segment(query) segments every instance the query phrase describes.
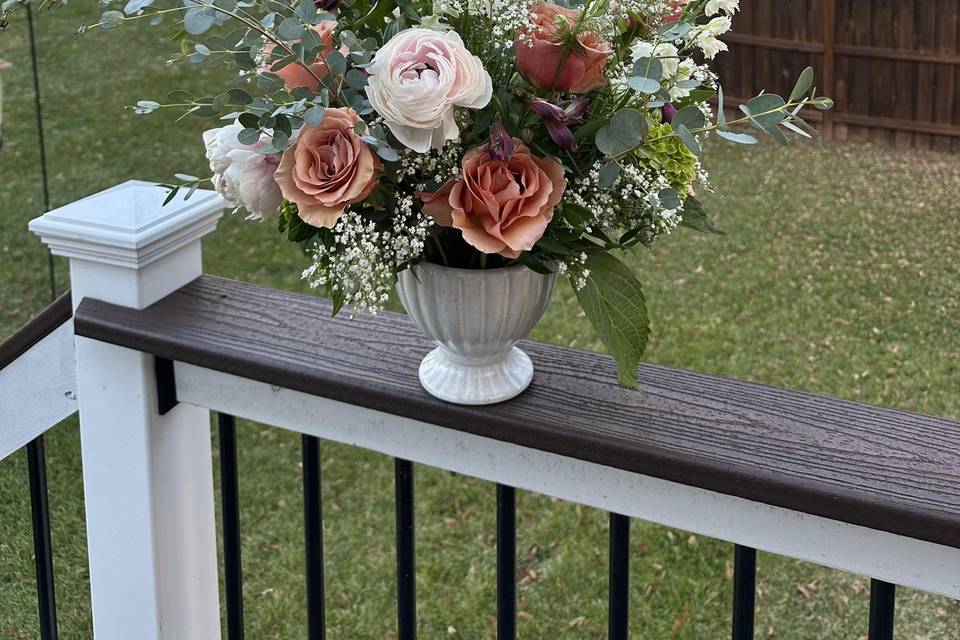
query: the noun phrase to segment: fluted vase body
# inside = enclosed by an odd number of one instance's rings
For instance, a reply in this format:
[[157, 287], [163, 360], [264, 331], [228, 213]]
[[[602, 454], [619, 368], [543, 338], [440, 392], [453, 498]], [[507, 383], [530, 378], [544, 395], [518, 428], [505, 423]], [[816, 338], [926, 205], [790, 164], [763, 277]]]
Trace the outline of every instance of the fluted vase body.
[[410, 316], [423, 332], [439, 345], [422, 360], [419, 372], [420, 381], [428, 393], [445, 401], [467, 405], [485, 405], [505, 401], [518, 395], [530, 385], [535, 370], [530, 358], [516, 346], [517, 342], [527, 337], [545, 312], [554, 288], [556, 276], [539, 274], [523, 266], [484, 270], [459, 269], [423, 262], [399, 274], [397, 289], [401, 301]]

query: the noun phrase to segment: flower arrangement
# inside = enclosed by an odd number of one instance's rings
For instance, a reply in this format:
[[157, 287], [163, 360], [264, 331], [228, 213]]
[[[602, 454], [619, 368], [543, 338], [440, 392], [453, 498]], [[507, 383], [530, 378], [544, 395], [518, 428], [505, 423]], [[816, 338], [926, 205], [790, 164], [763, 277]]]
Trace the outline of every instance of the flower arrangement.
[[[537, 272], [556, 272], [569, 277], [586, 314], [619, 365], [621, 384], [632, 386], [649, 331], [643, 293], [637, 277], [616, 257], [618, 252], [649, 244], [679, 226], [716, 234], [695, 193], [711, 188], [701, 160], [705, 138], [715, 136], [733, 143], [755, 144], [757, 131], [783, 143], [787, 132], [810, 138], [815, 132], [800, 116], [805, 107], [829, 109], [833, 102], [814, 93], [812, 69], [805, 70], [788, 98], [762, 92], [741, 107], [742, 117], [726, 120], [722, 88], [707, 63], [727, 48], [721, 38], [730, 28], [740, 0], [581, 0], [567, 4], [524, 0], [127, 0], [117, 5], [103, 0], [99, 28], [112, 29], [129, 22], [176, 23], [178, 50], [172, 61], [194, 64], [224, 62], [238, 69], [230, 84], [204, 98], [174, 90], [166, 101], [142, 100], [134, 108], [140, 115], [168, 109], [224, 122], [203, 134], [214, 185], [227, 201], [256, 220], [273, 220], [290, 240], [302, 244], [310, 260], [303, 277], [326, 290], [337, 308], [379, 310], [387, 301], [399, 273], [421, 261], [476, 270], [521, 264]], [[180, 174], [170, 193], [196, 189], [202, 180]], [[5, 0], [8, 10], [24, 0]]]

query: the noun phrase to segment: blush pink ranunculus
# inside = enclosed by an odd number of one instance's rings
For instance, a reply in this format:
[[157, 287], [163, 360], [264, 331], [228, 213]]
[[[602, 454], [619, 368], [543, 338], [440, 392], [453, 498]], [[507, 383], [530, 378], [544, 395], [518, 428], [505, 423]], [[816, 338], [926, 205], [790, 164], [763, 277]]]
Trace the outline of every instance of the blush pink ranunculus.
[[[312, 27], [322, 42], [323, 46], [318, 60], [309, 65], [310, 70], [321, 80], [327, 75], [328, 71], [325, 59], [334, 50], [333, 36], [337, 23], [333, 21], [324, 21]], [[283, 79], [287, 89], [293, 89], [299, 87], [308, 87], [316, 91], [318, 84], [317, 79], [303, 66], [297, 63], [292, 63], [274, 71], [271, 67], [278, 62], [273, 59], [269, 69]], [[269, 56], [275, 49], [275, 45], [270, 44], [264, 50]]]
[[442, 148], [446, 141], [459, 139], [460, 131], [455, 116], [455, 107], [482, 109], [490, 102], [493, 91], [492, 78], [484, 68], [481, 60], [467, 49], [461, 37], [454, 31], [441, 32], [423, 28], [411, 28], [400, 32], [378, 50], [367, 70], [369, 74], [367, 96], [371, 104], [402, 145], [424, 154], [432, 148]]
[[565, 8], [551, 3], [544, 3], [533, 6], [530, 10], [532, 27], [522, 31], [515, 44], [515, 50], [518, 69], [529, 82], [540, 89], [585, 94], [605, 86], [607, 82], [604, 72], [607, 60], [612, 51], [611, 45], [594, 33], [586, 32], [579, 35], [579, 48], [571, 52], [564, 58], [564, 46], [559, 40], [558, 19], [573, 24], [579, 18], [579, 11]]
[[327, 108], [323, 122], [315, 127], [303, 127], [296, 142], [285, 151], [274, 176], [284, 198], [298, 206], [300, 218], [312, 226], [333, 228], [348, 205], [360, 202], [367, 198], [375, 187], [382, 166], [374, 151], [356, 134], [355, 127], [362, 120], [350, 108]]
[[553, 217], [555, 208], [561, 200], [567, 185], [562, 164], [551, 158], [537, 158], [520, 139], [514, 139], [515, 150], [508, 160], [495, 159], [488, 144], [470, 150], [463, 159], [461, 175], [433, 194], [422, 194], [424, 213], [433, 218], [435, 223], [460, 229], [464, 240], [482, 252], [516, 259], [524, 251], [531, 250], [542, 236]]

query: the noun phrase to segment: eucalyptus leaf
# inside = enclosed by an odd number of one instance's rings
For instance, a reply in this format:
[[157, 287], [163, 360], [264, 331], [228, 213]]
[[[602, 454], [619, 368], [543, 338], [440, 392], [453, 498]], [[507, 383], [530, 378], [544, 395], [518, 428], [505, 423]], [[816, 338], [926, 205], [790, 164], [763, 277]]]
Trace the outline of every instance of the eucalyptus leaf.
[[338, 76], [344, 75], [347, 69], [347, 59], [338, 51], [334, 50], [326, 57], [326, 63], [329, 70], [333, 75]]
[[808, 93], [813, 86], [814, 78], [814, 68], [807, 66], [801, 74], [793, 90], [790, 95], [789, 101], [793, 102], [800, 99]]
[[703, 128], [706, 124], [706, 118], [700, 108], [691, 105], [679, 110], [674, 116], [671, 125], [675, 130], [682, 125], [691, 130]]
[[649, 127], [645, 115], [639, 111], [632, 109], [625, 109], [616, 113], [608, 124], [600, 129], [596, 136], [596, 142], [598, 149], [608, 157], [616, 157], [628, 152], [640, 146], [648, 133]]
[[260, 138], [260, 134], [258, 130], [254, 128], [243, 128], [238, 134], [237, 138], [240, 143], [247, 145], [252, 145], [257, 143]]
[[213, 9], [206, 7], [195, 6], [187, 10], [184, 15], [184, 28], [190, 35], [200, 35], [206, 32], [216, 24], [216, 15]]
[[124, 21], [124, 16], [122, 12], [115, 10], [103, 12], [100, 21], [100, 26], [104, 29], [110, 29], [118, 27]]
[[304, 123], [308, 126], [315, 127], [321, 124], [325, 118], [325, 108], [318, 106], [314, 106], [304, 112], [303, 117]]
[[621, 165], [615, 161], [610, 161], [601, 168], [599, 172], [599, 186], [602, 188], [608, 188], [613, 186], [616, 182], [620, 175], [621, 169]]
[[275, 32], [281, 39], [289, 41], [298, 40], [303, 37], [305, 29], [303, 23], [297, 18], [288, 17], [284, 19], [276, 29]]
[[628, 78], [627, 82], [628, 86], [635, 91], [647, 95], [651, 95], [655, 94], [660, 90], [661, 86], [660, 81], [649, 78], [637, 76]]
[[729, 141], [741, 144], [753, 145], [758, 143], [758, 140], [754, 137], [748, 134], [738, 133], [722, 129], [718, 129], [716, 133], [719, 136]]
[[681, 140], [693, 154], [699, 157], [702, 152], [701, 148], [695, 137], [685, 125], [682, 124], [677, 127], [676, 132], [678, 136]]

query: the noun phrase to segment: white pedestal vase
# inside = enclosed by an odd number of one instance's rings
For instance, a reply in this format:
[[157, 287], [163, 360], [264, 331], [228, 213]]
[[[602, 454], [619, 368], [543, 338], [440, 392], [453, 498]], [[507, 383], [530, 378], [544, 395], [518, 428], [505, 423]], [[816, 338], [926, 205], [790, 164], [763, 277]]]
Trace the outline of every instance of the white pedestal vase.
[[424, 358], [419, 369], [420, 383], [429, 394], [446, 401], [466, 405], [488, 405], [511, 399], [526, 389], [532, 381], [534, 368], [530, 358], [514, 344], [527, 337], [543, 315], [553, 292], [556, 276], [539, 274], [523, 266], [484, 270], [459, 269], [423, 262], [399, 274], [397, 289], [403, 306], [422, 331], [440, 345]]

